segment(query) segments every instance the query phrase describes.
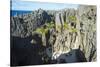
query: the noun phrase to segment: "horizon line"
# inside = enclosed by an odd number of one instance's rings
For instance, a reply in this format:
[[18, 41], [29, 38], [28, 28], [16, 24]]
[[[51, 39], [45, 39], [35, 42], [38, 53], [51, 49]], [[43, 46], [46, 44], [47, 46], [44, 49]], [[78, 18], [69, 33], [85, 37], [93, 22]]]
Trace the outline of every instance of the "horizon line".
[[67, 9], [68, 7], [68, 9], [72, 8], [77, 9], [79, 5], [80, 4], [74, 4], [60, 3], [55, 3], [43, 2], [29, 1], [15, 0], [11, 0], [10, 3], [11, 1], [11, 6], [10, 4], [11, 10], [26, 10], [27, 11], [28, 10], [33, 11], [31, 10], [36, 10], [40, 8], [44, 9], [45, 10], [56, 10]]

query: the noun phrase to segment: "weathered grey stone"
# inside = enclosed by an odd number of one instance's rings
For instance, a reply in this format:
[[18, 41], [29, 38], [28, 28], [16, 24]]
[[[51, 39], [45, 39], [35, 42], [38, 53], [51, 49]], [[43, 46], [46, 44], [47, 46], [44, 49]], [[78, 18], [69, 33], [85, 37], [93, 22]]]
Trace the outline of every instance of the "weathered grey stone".
[[[48, 31], [48, 32], [44, 34], [41, 34], [42, 43], [39, 45], [44, 45], [45, 47], [45, 48], [42, 55], [46, 55], [46, 57], [52, 60], [57, 60], [57, 63], [61, 63], [59, 62], [62, 61], [64, 62], [64, 60], [60, 60], [65, 58], [65, 62], [70, 62], [87, 61], [96, 61], [96, 55], [97, 57], [96, 48], [96, 15], [96, 6], [92, 5], [86, 5], [88, 6], [82, 5], [81, 5], [76, 9], [72, 9], [58, 10], [56, 11], [50, 10], [51, 11], [47, 10], [47, 11], [40, 9], [36, 10], [31, 13], [20, 16], [11, 17], [11, 36], [23, 37], [24, 38], [32, 35], [32, 31], [33, 32], [38, 28], [44, 27], [42, 28], [46, 29], [47, 27]], [[45, 24], [47, 23], [51, 23], [52, 21], [55, 26], [54, 27], [49, 29]], [[79, 60], [83, 54], [85, 54], [84, 55], [82, 59], [83, 60]], [[65, 23], [68, 28], [64, 28]], [[31, 40], [31, 44], [32, 43], [35, 41]], [[68, 54], [68, 56], [64, 56], [67, 54]], [[75, 18], [74, 19], [74, 20], [71, 19]], [[71, 52], [72, 54], [69, 53]], [[79, 56], [78, 54], [79, 52]]]

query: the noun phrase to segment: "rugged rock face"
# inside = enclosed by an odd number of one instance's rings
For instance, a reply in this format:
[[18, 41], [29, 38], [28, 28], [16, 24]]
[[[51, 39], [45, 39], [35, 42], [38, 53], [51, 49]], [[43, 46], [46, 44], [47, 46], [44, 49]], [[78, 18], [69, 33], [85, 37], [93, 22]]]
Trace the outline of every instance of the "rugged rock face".
[[[31, 45], [30, 47], [33, 45], [34, 48], [29, 48], [35, 50], [36, 49], [37, 51], [36, 55], [40, 57], [41, 55], [41, 61], [44, 63], [42, 64], [51, 63], [64, 63], [79, 62], [83, 62], [88, 61], [86, 62], [96, 61], [96, 41], [96, 6], [88, 5], [89, 6], [81, 5], [76, 9], [64, 9], [57, 11], [51, 11], [47, 10], [47, 11], [40, 9], [32, 12], [32, 13], [11, 17], [11, 40], [12, 38], [11, 42], [13, 41], [13, 39], [12, 37], [17, 37], [24, 38], [31, 37], [27, 42], [31, 43], [26, 45]], [[11, 50], [15, 49], [11, 46]], [[38, 42], [38, 38], [39, 37], [41, 38]], [[35, 37], [33, 36], [37, 35], [39, 36], [37, 37]], [[16, 44], [12, 43], [11, 44], [11, 45], [15, 45]], [[13, 63], [13, 59], [11, 57], [11, 59]], [[13, 52], [10, 54], [13, 55]], [[41, 43], [37, 43], [41, 41]], [[36, 47], [36, 45], [38, 46], [40, 47]], [[34, 50], [33, 53], [35, 52]], [[35, 64], [34, 62], [33, 64]], [[39, 63], [41, 64], [43, 63]], [[16, 40], [15, 41], [16, 43]]]
[[40, 9], [36, 11], [31, 12], [33, 13], [22, 15], [11, 17], [11, 34], [15, 36], [26, 37], [31, 35], [32, 31], [33, 31], [38, 27], [39, 27], [44, 24], [44, 23], [49, 22], [51, 21], [51, 17], [47, 14], [47, 12], [41, 9]]
[[[84, 51], [85, 56], [87, 59], [87, 61], [92, 61], [96, 60], [96, 55], [95, 57], [96, 49], [96, 7], [92, 6], [83, 6], [85, 7], [81, 6], [80, 5], [79, 11], [78, 9], [80, 20], [79, 18], [80, 26], [81, 30], [80, 28], [81, 32], [80, 30], [81, 40], [81, 45], [80, 43], [81, 47], [81, 50]], [[93, 56], [94, 54], [95, 58], [94, 60]], [[84, 9], [86, 10], [81, 10]]]
[[[54, 45], [54, 49], [55, 49], [53, 54], [56, 55], [52, 57], [54, 57], [59, 56], [64, 53], [67, 53], [73, 50], [74, 49], [80, 49], [85, 55], [86, 61], [92, 61], [96, 60], [96, 55], [95, 55], [96, 51], [96, 7], [92, 6], [80, 6], [76, 14], [75, 12], [69, 16], [75, 16], [77, 18], [76, 21], [70, 21], [70, 18], [68, 23], [69, 25], [69, 26], [77, 30], [75, 31], [69, 31], [72, 29], [67, 29], [66, 31], [66, 29], [59, 33], [58, 32], [58, 36], [56, 36], [56, 40]], [[95, 56], [95, 58], [94, 60], [93, 56]], [[63, 24], [61, 23], [60, 23], [61, 25]]]

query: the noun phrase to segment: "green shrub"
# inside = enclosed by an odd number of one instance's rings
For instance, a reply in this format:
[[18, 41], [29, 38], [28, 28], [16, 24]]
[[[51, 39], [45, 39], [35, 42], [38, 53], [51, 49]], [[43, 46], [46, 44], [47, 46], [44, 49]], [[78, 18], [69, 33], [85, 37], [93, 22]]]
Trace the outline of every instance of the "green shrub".
[[35, 32], [42, 34], [45, 34], [49, 31], [48, 30], [54, 27], [54, 23], [52, 22], [44, 24], [46, 25], [46, 28], [43, 27], [37, 28]]
[[71, 32], [74, 32], [72, 33], [79, 31], [75, 28], [73, 28], [72, 27]]
[[54, 23], [52, 22], [48, 23], [46, 23], [47, 28], [49, 29], [54, 27]]
[[65, 29], [69, 29], [69, 27], [68, 23], [64, 22], [63, 28]]
[[76, 16], [69, 16], [68, 19], [72, 21], [76, 21], [77, 20]]
[[36, 31], [38, 33], [42, 34], [46, 34], [48, 31], [47, 27], [45, 30], [42, 26], [41, 28], [37, 28]]

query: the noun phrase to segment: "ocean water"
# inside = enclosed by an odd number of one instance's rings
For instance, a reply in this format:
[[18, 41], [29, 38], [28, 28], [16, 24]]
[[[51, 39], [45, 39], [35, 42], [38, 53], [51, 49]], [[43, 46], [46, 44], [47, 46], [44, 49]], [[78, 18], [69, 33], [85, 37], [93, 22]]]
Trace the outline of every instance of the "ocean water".
[[10, 10], [10, 16], [23, 15], [21, 14], [31, 13], [33, 11], [29, 11], [19, 10]]

